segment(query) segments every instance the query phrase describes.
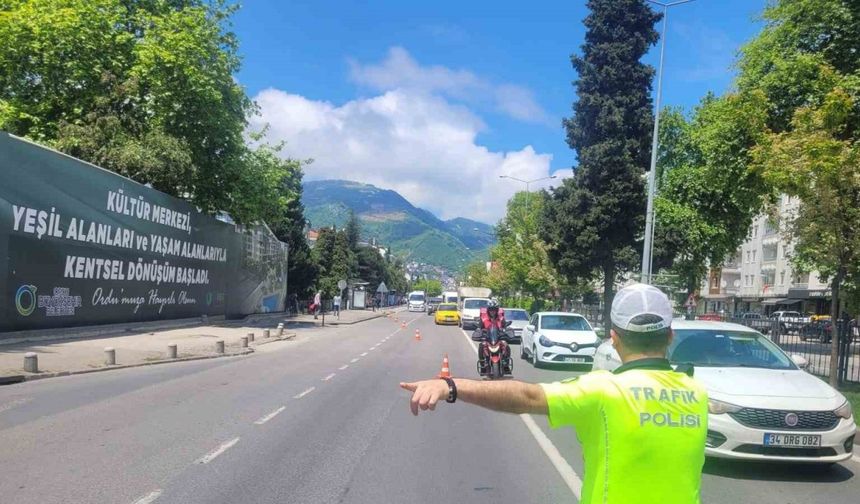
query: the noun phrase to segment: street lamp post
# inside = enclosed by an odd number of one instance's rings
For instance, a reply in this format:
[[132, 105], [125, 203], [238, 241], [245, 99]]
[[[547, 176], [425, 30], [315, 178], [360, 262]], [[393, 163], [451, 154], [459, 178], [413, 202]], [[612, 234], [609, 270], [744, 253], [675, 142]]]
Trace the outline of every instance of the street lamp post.
[[525, 180], [517, 178], [512, 176], [504, 175], [499, 175], [499, 178], [505, 178], [520, 182], [526, 184], [526, 208], [527, 214], [530, 210], [530, 184], [546, 180], [555, 179], [558, 177], [553, 175], [536, 179], [529, 180]]
[[655, 117], [652, 138], [652, 149], [650, 163], [650, 170], [648, 174], [648, 193], [646, 213], [646, 222], [641, 269], [642, 273], [640, 281], [651, 284], [651, 276], [653, 248], [654, 224], [654, 199], [656, 187], [656, 168], [657, 154], [659, 142], [658, 137], [662, 88], [662, 79], [668, 11], [669, 7], [691, 2], [695, 0], [682, 0], [666, 3], [655, 0], [646, 0], [663, 8], [663, 24], [661, 38], [661, 46], [657, 82], [657, 90], [655, 108]]

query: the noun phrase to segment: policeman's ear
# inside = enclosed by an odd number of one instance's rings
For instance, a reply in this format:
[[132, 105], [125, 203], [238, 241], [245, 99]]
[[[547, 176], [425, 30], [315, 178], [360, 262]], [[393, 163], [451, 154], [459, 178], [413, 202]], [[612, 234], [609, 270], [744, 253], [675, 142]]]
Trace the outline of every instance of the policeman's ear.
[[620, 339], [617, 333], [614, 329], [610, 329], [610, 337], [612, 346], [613, 346], [617, 351], [619, 347], [619, 343]]

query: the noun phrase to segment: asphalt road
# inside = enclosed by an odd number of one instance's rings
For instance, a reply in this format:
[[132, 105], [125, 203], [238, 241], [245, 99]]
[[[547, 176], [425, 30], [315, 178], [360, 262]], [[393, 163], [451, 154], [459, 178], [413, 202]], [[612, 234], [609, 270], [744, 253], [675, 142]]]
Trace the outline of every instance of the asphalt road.
[[[443, 353], [448, 353], [454, 376], [475, 377], [473, 348], [458, 327], [434, 327], [431, 317], [421, 314], [401, 314], [410, 324], [404, 329], [387, 318], [357, 325], [302, 333], [296, 341], [267, 344], [252, 356], [139, 368], [45, 380], [0, 387], [0, 502], [7, 503], [425, 503], [511, 503], [574, 502], [582, 472], [581, 452], [572, 429], [550, 430], [544, 418], [497, 414], [467, 405], [442, 405], [434, 412], [414, 418], [408, 410], [408, 394], [398, 388], [398, 381], [430, 377], [438, 373]], [[707, 463], [703, 484], [703, 503], [854, 503], [860, 493], [860, 463], [856, 460], [823, 471], [805, 467]], [[537, 370], [517, 358], [514, 377], [530, 381], [553, 381], [577, 373], [572, 369]], [[416, 327], [423, 335], [421, 342], [413, 339]]]

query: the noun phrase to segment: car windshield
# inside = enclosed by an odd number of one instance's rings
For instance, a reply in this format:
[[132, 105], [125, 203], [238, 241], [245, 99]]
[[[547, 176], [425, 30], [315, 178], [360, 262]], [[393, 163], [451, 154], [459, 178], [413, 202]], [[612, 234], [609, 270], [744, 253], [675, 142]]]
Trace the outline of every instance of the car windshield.
[[591, 328], [583, 317], [575, 315], [542, 315], [540, 322], [540, 328], [547, 330], [587, 331], [591, 330]]
[[749, 367], [773, 369], [796, 369], [790, 358], [764, 336], [754, 332], [728, 331], [713, 329], [676, 329], [674, 333], [674, 338], [668, 352], [670, 361], [676, 363], [690, 363], [696, 366], [725, 367]]
[[458, 301], [458, 297], [456, 296], [449, 296], [445, 297], [445, 302], [453, 303], [457, 303]]
[[467, 299], [464, 303], [464, 308], [469, 309], [477, 309], [482, 308], [487, 306], [490, 300], [484, 299]]
[[434, 298], [430, 298], [429, 302], [431, 303], [438, 304], [442, 302], [442, 298], [436, 297], [432, 297]]
[[511, 320], [525, 321], [528, 320], [528, 313], [523, 310], [509, 310], [505, 309], [505, 315], [506, 319]]
[[422, 302], [425, 300], [425, 296], [422, 294], [411, 294], [409, 297], [409, 301]]
[[452, 304], [442, 304], [438, 307], [438, 311], [456, 311], [457, 309], [456, 305]]

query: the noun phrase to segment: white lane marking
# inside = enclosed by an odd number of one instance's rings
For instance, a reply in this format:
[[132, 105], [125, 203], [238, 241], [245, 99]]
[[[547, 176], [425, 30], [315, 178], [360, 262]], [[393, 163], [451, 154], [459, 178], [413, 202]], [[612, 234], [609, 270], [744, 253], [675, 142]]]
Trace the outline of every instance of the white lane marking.
[[[582, 480], [554, 445], [535, 422], [531, 415], [525, 414], [519, 416], [564, 481], [577, 499], [580, 500], [581, 496]], [[470, 337], [465, 331], [461, 331], [469, 346], [477, 355], [478, 352], [477, 347]]]
[[224, 443], [214, 450], [210, 452], [196, 461], [196, 463], [201, 464], [207, 464], [225, 452], [233, 446], [239, 442], [240, 438], [238, 437]]
[[858, 463], [860, 463], [860, 456], [856, 455], [852, 455], [852, 460]]
[[146, 495], [141, 497], [133, 502], [133, 504], [150, 504], [156, 500], [162, 493], [162, 490], [158, 489], [158, 490], [153, 491]]
[[369, 354], [367, 353], [369, 352], [365, 352], [359, 355], [362, 357], [363, 357]]
[[535, 422], [531, 415], [525, 414], [519, 416], [540, 446], [569, 488], [575, 496], [577, 500], [580, 500], [582, 485], [582, 481], [578, 475], [568, 463], [549, 439]]
[[258, 425], [262, 425], [269, 421], [280, 413], [285, 410], [286, 406], [281, 406], [281, 407], [255, 421], [254, 424]]
[[327, 381], [331, 379], [336, 376], [336, 373], [332, 373], [322, 379], [322, 381]]
[[348, 368], [349, 367], [348, 363], [347, 365], [344, 365], [338, 368], [340, 370], [344, 370]]
[[294, 395], [294, 399], [300, 399], [310, 393], [315, 390], [315, 387], [311, 387], [306, 390], [295, 396]]
[[378, 346], [374, 346], [370, 348], [369, 347], [368, 351], [372, 351], [376, 349], [377, 347]]
[[349, 362], [354, 363], [355, 363], [361, 359], [357, 358], [354, 358]]

